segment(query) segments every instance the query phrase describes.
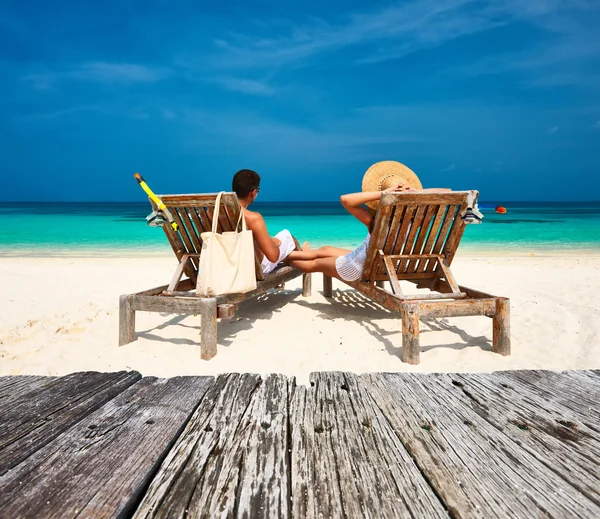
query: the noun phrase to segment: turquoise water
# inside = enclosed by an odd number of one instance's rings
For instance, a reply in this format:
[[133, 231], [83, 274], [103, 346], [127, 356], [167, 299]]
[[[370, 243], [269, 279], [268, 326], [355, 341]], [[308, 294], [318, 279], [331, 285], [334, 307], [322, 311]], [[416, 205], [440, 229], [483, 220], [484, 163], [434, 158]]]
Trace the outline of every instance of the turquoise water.
[[[148, 227], [144, 218], [150, 211], [149, 203], [3, 203], [0, 207], [0, 256], [60, 255], [69, 254], [94, 255], [101, 254], [122, 255], [169, 254], [171, 249], [161, 229]], [[485, 216], [482, 225], [468, 225], [460, 249], [466, 251], [502, 251], [518, 253], [536, 252], [563, 253], [584, 250], [600, 252], [600, 202], [566, 203], [515, 202], [502, 204], [509, 210], [503, 215], [495, 214], [493, 203], [481, 203], [480, 208]], [[301, 243], [306, 239], [314, 246], [329, 244], [347, 247], [357, 246], [364, 239], [365, 229], [337, 203], [257, 203], [252, 208], [262, 213], [272, 234], [283, 228], [289, 228]]]

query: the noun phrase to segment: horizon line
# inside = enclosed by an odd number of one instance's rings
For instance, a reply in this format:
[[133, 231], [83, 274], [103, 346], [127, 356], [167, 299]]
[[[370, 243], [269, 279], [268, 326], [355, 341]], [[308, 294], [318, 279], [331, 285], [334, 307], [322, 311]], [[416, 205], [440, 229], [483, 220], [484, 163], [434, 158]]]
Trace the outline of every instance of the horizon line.
[[[86, 203], [91, 204], [132, 204], [147, 203], [147, 201], [141, 200], [127, 200], [123, 201], [113, 200], [71, 200], [67, 201], [45, 200], [0, 200], [0, 204], [24, 204], [28, 203], [59, 204], [82, 204]], [[512, 204], [517, 203], [600, 203], [600, 199], [596, 200], [502, 200], [479, 200], [478, 203], [482, 204], [499, 202]], [[339, 200], [306, 200], [302, 201], [296, 200], [264, 200], [254, 202], [254, 204], [273, 204], [277, 203], [282, 204], [331, 203], [339, 203]]]

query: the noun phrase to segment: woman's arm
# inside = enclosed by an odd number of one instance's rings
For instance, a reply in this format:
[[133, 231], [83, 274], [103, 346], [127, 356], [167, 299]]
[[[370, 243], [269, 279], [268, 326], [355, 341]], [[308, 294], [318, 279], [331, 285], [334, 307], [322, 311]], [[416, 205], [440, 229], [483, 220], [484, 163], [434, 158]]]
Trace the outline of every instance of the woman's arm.
[[368, 202], [379, 200], [384, 193], [399, 192], [404, 192], [405, 190], [402, 185], [398, 185], [398, 186], [381, 191], [371, 192], [361, 192], [342, 195], [340, 201], [344, 208], [369, 228], [373, 218], [372, 214], [362, 205]]
[[341, 204], [354, 216], [369, 228], [373, 218], [372, 214], [362, 205], [368, 202], [379, 200], [382, 194], [395, 192], [398, 193], [413, 193], [428, 192], [432, 193], [439, 192], [449, 192], [453, 190], [446, 188], [433, 188], [421, 189], [411, 188], [400, 183], [395, 187], [389, 188], [383, 191], [369, 192], [361, 192], [342, 195], [340, 199]]

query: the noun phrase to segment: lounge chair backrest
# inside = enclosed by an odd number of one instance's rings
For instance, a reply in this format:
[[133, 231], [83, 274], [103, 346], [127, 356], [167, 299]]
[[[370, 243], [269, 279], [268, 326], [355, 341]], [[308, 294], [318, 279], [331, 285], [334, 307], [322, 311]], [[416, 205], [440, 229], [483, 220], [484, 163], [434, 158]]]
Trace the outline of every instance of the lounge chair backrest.
[[[165, 233], [179, 261], [184, 254], [200, 254], [202, 245], [201, 232], [211, 232], [214, 215], [215, 204], [217, 193], [211, 194], [159, 195], [159, 197], [172, 215], [179, 228], [175, 232], [168, 223], [162, 226]], [[228, 192], [222, 194], [218, 219], [217, 232], [234, 231], [241, 207], [236, 194]], [[188, 264], [185, 272], [195, 284], [198, 271], [199, 258], [195, 257]], [[258, 257], [255, 254], [255, 267], [257, 280], [264, 280]], [[155, 211], [157, 206], [150, 200]]]
[[407, 280], [431, 279], [444, 275], [437, 267], [437, 262], [423, 256], [440, 255], [450, 265], [463, 234], [466, 223], [461, 219], [461, 213], [467, 209], [469, 194], [473, 194], [472, 202], [476, 203], [478, 191], [456, 191], [444, 193], [422, 193], [386, 194], [382, 196], [378, 208], [361, 281], [371, 282], [388, 279], [382, 259], [383, 255], [394, 256], [394, 264], [398, 278]]

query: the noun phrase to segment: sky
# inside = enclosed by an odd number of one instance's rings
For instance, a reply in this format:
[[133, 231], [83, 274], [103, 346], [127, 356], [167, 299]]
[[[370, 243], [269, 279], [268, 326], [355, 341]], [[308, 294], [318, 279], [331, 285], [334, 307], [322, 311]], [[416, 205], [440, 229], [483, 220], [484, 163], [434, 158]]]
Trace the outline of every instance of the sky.
[[360, 190], [362, 176], [370, 165], [381, 160], [398, 160], [415, 171], [425, 187], [480, 190], [482, 200], [599, 200], [600, 100], [600, 3], [596, 0], [517, 0], [307, 1], [301, 3], [278, 0], [213, 2], [148, 0], [60, 1], [2, 0], [0, 6], [0, 201], [143, 201], [145, 196], [132, 177], [139, 171], [156, 193], [190, 193], [230, 190], [232, 175], [240, 168], [254, 169], [262, 176], [260, 201], [335, 201], [342, 193]]

